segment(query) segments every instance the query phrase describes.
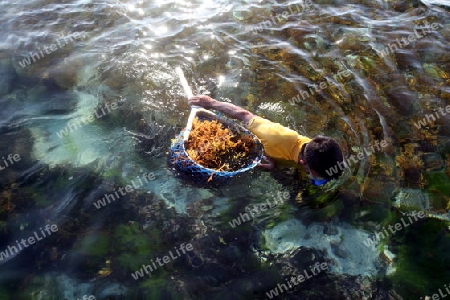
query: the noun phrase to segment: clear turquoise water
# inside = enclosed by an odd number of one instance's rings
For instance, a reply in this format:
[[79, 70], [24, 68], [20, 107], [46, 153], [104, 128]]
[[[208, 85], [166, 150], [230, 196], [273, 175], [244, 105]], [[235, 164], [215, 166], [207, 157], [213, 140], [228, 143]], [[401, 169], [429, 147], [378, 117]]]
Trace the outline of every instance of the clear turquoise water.
[[[0, 64], [0, 167], [0, 245], [0, 299], [75, 299], [92, 296], [98, 299], [266, 299], [269, 291], [318, 263], [327, 263], [327, 270], [280, 294], [278, 299], [418, 299], [444, 291], [449, 282], [449, 215], [450, 119], [440, 111], [450, 105], [449, 7], [447, 1], [315, 1], [311, 2], [241, 1], [131, 1], [125, 2], [53, 1], [1, 1]], [[174, 68], [181, 65], [193, 90], [235, 103], [309, 136], [325, 133], [340, 141], [348, 157], [385, 139], [389, 146], [357, 161], [340, 181], [319, 190], [308, 185], [304, 176], [288, 165], [271, 174], [257, 170], [220, 188], [197, 187], [176, 178], [166, 160], [170, 142], [186, 123], [189, 108]], [[278, 192], [290, 194], [288, 200], [263, 212], [254, 213], [251, 220], [243, 219], [243, 214], [273, 199]], [[136, 280], [135, 272], [167, 256], [169, 260]], [[20, 240], [35, 236], [36, 242], [18, 251]], [[381, 232], [386, 232], [376, 246], [364, 244]], [[45, 226], [55, 224], [59, 230], [43, 237]], [[425, 217], [410, 221], [412, 211], [423, 211]], [[193, 249], [184, 253], [180, 247], [190, 243]], [[395, 232], [383, 230], [400, 223]], [[8, 154], [19, 155], [20, 160], [8, 159]], [[152, 180], [143, 180], [143, 174], [152, 174]], [[112, 203], [100, 203], [108, 195]]]

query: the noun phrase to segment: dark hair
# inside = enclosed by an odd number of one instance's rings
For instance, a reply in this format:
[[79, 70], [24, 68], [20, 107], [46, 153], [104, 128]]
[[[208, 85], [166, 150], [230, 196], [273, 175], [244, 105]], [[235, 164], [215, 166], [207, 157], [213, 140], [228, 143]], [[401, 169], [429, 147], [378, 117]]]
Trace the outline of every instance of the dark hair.
[[[318, 173], [322, 177], [329, 180], [338, 178], [342, 173], [342, 167], [343, 157], [342, 152], [338, 143], [333, 139], [328, 137], [322, 136], [317, 136], [310, 141], [307, 146], [305, 150], [305, 161], [310, 169]], [[341, 164], [337, 163], [341, 162]]]

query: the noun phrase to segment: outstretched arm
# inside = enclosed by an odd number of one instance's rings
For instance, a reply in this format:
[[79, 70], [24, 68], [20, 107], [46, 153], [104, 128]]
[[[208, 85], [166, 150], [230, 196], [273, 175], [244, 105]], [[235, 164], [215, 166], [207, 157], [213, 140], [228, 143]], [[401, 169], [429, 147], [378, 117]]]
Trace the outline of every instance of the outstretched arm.
[[247, 124], [254, 116], [254, 114], [236, 105], [230, 103], [218, 101], [208, 96], [205, 95], [195, 96], [189, 99], [189, 105], [197, 105], [209, 109], [209, 108], [214, 109], [223, 113], [231, 117], [239, 120]]

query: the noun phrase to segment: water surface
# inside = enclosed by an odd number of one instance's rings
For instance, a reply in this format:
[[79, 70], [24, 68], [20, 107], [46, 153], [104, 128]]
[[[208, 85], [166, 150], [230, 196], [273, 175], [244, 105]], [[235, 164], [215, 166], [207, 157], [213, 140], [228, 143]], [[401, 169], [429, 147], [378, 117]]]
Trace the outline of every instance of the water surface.
[[[447, 1], [216, 1], [63, 1], [1, 1], [0, 64], [0, 155], [0, 227], [0, 291], [1, 299], [75, 299], [92, 296], [98, 299], [266, 299], [269, 292], [318, 263], [326, 263], [326, 270], [278, 295], [278, 299], [420, 299], [443, 291], [450, 278], [448, 262], [449, 233], [450, 101], [450, 52], [449, 7]], [[254, 171], [220, 188], [199, 187], [178, 179], [167, 164], [167, 154], [171, 141], [186, 124], [189, 107], [175, 71], [181, 65], [194, 92], [242, 106], [310, 137], [320, 134], [335, 137], [343, 147], [347, 158], [354, 154], [354, 161], [339, 181], [315, 189], [293, 165], [284, 165], [275, 172]], [[290, 196], [268, 210], [251, 213], [255, 207], [274, 200], [280, 192]], [[154, 268], [136, 280], [137, 272], [146, 264]], [[37, 239], [32, 245], [19, 244], [30, 237]], [[57, 225], [57, 231], [45, 232], [45, 226]], [[383, 140], [388, 146], [376, 148]]]

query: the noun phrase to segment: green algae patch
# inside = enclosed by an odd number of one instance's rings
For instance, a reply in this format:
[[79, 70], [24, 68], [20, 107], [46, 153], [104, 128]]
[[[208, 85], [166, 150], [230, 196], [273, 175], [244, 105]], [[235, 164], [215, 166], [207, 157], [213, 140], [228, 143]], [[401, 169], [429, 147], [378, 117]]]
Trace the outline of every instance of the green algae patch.
[[104, 257], [110, 253], [111, 246], [111, 242], [109, 237], [105, 235], [90, 234], [77, 243], [74, 247], [78, 249], [87, 255], [90, 255], [98, 257]]
[[0, 291], [0, 299], [4, 300], [8, 300], [13, 299], [10, 296], [9, 292], [3, 288], [1, 288]]
[[107, 233], [88, 233], [88, 234], [79, 238], [76, 242], [73, 247], [69, 252], [73, 254], [77, 253], [81, 254], [83, 258], [80, 263], [80, 271], [86, 273], [90, 274], [92, 276], [96, 275], [101, 270], [104, 265], [106, 259], [111, 252], [111, 239]]
[[353, 213], [358, 215], [362, 215], [356, 220], [359, 221], [352, 224], [355, 225], [359, 222], [372, 222], [378, 224], [382, 227], [391, 224], [395, 224], [394, 220], [398, 214], [396, 211], [390, 209], [389, 207], [376, 204], [370, 204], [365, 206], [353, 208], [352, 214]]
[[152, 253], [159, 248], [161, 239], [163, 240], [156, 231], [149, 235], [146, 234], [140, 230], [138, 224], [134, 223], [128, 225], [118, 225], [115, 232], [115, 239], [118, 244], [116, 250], [118, 250], [118, 261], [122, 268], [128, 271], [132, 271], [133, 272], [141, 268], [143, 264], [148, 264], [151, 258], [153, 258]]
[[342, 200], [341, 202], [339, 199], [335, 201], [323, 207], [322, 207], [318, 210], [311, 212], [311, 213], [314, 217], [315, 220], [320, 221], [327, 221], [331, 219], [336, 216], [340, 215], [343, 211], [345, 208]]
[[431, 207], [435, 210], [440, 211], [444, 211], [450, 208], [450, 197], [447, 196], [450, 195], [450, 183], [449, 185], [450, 180], [449, 176], [443, 172], [432, 172], [430, 173], [425, 173], [425, 179], [427, 183], [425, 189], [431, 197]]
[[341, 213], [344, 208], [341, 200], [339, 190], [331, 191], [325, 191], [321, 188], [313, 185], [309, 185], [296, 196], [296, 201], [309, 207], [315, 209], [320, 209], [321, 213], [320, 219], [323, 220], [329, 219], [338, 214]]
[[437, 292], [439, 288], [443, 288], [449, 282], [445, 279], [450, 278], [450, 270], [449, 266], [450, 256], [450, 234], [447, 230], [448, 226], [447, 222], [431, 218], [416, 222], [393, 235], [391, 239], [392, 250], [397, 255], [396, 270], [390, 277], [397, 292], [406, 299], [417, 299], [426, 295], [431, 295]]
[[274, 227], [278, 224], [288, 220], [293, 217], [290, 214], [290, 210], [289, 212], [287, 207], [283, 209], [282, 208], [280, 214], [273, 218], [269, 219], [266, 225], [265, 229], [270, 229]]
[[167, 299], [184, 299], [183, 295], [179, 292], [175, 290], [175, 285], [170, 286], [170, 278], [149, 278], [144, 281], [140, 286], [144, 291], [142, 292], [146, 299], [152, 300]]

